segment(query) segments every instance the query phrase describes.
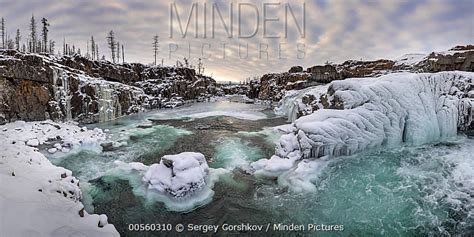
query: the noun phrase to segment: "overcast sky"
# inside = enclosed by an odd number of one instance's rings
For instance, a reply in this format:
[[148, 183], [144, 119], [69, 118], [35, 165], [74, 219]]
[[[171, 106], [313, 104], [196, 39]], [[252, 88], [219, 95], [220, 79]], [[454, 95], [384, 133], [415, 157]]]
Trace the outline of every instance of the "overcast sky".
[[[50, 36], [60, 49], [64, 37], [68, 43], [81, 47], [83, 53], [86, 49], [86, 43], [92, 34], [98, 40], [100, 52], [110, 59], [110, 53], [107, 49], [105, 37], [108, 30], [114, 30], [118, 41], [125, 46], [126, 61], [133, 62], [152, 63], [154, 57], [151, 49], [152, 37], [156, 34], [161, 36], [159, 62], [163, 57], [165, 64], [175, 64], [177, 59], [181, 60], [191, 52], [190, 60], [194, 65], [199, 57], [204, 57], [205, 74], [212, 75], [218, 80], [242, 80], [250, 76], [271, 72], [287, 71], [292, 65], [301, 65], [307, 67], [327, 61], [337, 63], [350, 59], [361, 59], [396, 58], [407, 53], [426, 53], [445, 50], [457, 45], [474, 43], [474, 0], [437, 0], [331, 1], [327, 0], [257, 1], [242, 0], [234, 1], [214, 0], [202, 1], [179, 0], [175, 1], [117, 0], [98, 1], [86, 0], [77, 1], [69, 0], [62, 1], [56, 0], [0, 0], [0, 15], [6, 19], [7, 32], [13, 38], [17, 27], [22, 31], [22, 41], [27, 37], [29, 20], [33, 13], [39, 24], [41, 17], [47, 18], [50, 23]], [[198, 38], [195, 38], [195, 19], [193, 14], [186, 38], [181, 37], [176, 12], [185, 28], [193, 3], [197, 3]], [[227, 25], [227, 32], [217, 11], [214, 11], [215, 24], [212, 28], [212, 9], [213, 3], [219, 9], [223, 20]], [[259, 28], [254, 37], [248, 38], [238, 38], [239, 26], [242, 35], [247, 35]], [[170, 15], [173, 11], [173, 37], [170, 38]], [[231, 39], [227, 34], [230, 30], [230, 12], [232, 12], [233, 25]], [[287, 18], [288, 37], [285, 39], [285, 14]], [[264, 23], [264, 18], [276, 20]], [[268, 38], [264, 36], [280, 36], [280, 38]], [[259, 50], [267, 51], [269, 58]], [[214, 27], [215, 37], [210, 36]], [[246, 48], [248, 44], [248, 57], [246, 57]], [[239, 2], [241, 10], [239, 18]], [[303, 28], [303, 18], [306, 23]], [[241, 54], [238, 53], [240, 44]], [[172, 51], [170, 59], [170, 47]]]

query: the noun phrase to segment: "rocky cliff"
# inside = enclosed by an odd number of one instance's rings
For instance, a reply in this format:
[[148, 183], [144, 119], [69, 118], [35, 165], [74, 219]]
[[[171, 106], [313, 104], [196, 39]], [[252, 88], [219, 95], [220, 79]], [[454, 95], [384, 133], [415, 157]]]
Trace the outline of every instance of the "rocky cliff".
[[104, 61], [94, 61], [78, 56], [57, 58], [53, 56], [33, 54], [26, 54], [13, 50], [2, 50], [0, 54], [0, 123], [22, 120], [28, 121], [49, 119], [58, 120], [72, 120], [87, 123], [111, 120], [120, 116], [160, 107], [172, 102], [173, 107], [177, 101], [204, 99], [217, 93], [215, 80], [209, 77], [197, 75], [193, 69], [170, 67], [152, 67], [139, 64], [127, 64], [119, 65]]
[[403, 71], [432, 73], [443, 71], [452, 71], [457, 70], [474, 72], [474, 45], [457, 46], [445, 52], [434, 52], [428, 55], [407, 55], [396, 60], [383, 59], [372, 61], [365, 61], [349, 60], [339, 64], [316, 65], [308, 68], [304, 72], [302, 66], [294, 66], [287, 72], [266, 74], [261, 77], [259, 82], [255, 82], [251, 84], [248, 96], [251, 98], [257, 98], [267, 100], [280, 101], [286, 90], [302, 89], [308, 87], [320, 84], [325, 84], [337, 80], [343, 80], [347, 78], [376, 77], [390, 73]]

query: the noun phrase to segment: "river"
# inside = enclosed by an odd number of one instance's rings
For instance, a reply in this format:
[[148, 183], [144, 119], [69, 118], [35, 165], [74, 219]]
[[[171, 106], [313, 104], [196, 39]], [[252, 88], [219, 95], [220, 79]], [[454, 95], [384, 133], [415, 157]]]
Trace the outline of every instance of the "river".
[[[80, 178], [86, 209], [89, 213], [104, 213], [123, 236], [154, 236], [164, 233], [128, 231], [129, 223], [208, 224], [221, 225], [246, 223], [264, 225], [271, 224], [271, 230], [266, 235], [287, 235], [288, 232], [273, 231], [273, 224], [311, 224], [344, 225], [344, 232], [318, 232], [317, 234], [332, 236], [437, 236], [474, 233], [474, 139], [461, 135], [448, 142], [398, 148], [370, 150], [355, 155], [336, 158], [327, 161], [327, 166], [311, 180], [317, 189], [313, 193], [295, 193], [279, 185], [276, 179], [258, 178], [247, 172], [250, 163], [259, 159], [268, 158], [274, 153], [274, 144], [280, 135], [270, 128], [287, 123], [286, 118], [276, 116], [267, 105], [248, 104], [223, 100], [214, 102], [192, 104], [177, 109], [156, 111], [129, 116], [103, 123], [87, 125], [90, 127], [100, 127], [106, 131], [114, 145], [101, 152], [85, 148], [76, 153], [59, 156], [50, 155], [49, 159], [56, 165], [70, 169], [75, 177]], [[223, 168], [230, 172], [218, 180], [213, 189], [215, 193], [210, 203], [185, 213], [181, 213], [168, 210], [163, 203], [149, 200], [135, 190], [140, 184], [140, 177], [117, 172], [114, 161], [140, 162], [148, 165], [159, 162], [162, 155], [179, 153], [185, 151], [203, 152], [211, 168]], [[290, 232], [298, 236], [313, 235], [317, 232]], [[263, 236], [260, 232], [246, 232], [247, 235]], [[237, 233], [219, 231], [219, 235], [233, 235]], [[172, 231], [165, 234], [172, 236], [179, 234]]]

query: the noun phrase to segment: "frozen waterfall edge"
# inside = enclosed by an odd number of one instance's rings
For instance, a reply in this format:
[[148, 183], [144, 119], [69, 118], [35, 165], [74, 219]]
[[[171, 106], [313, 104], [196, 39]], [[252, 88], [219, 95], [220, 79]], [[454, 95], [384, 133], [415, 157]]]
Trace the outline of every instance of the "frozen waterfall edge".
[[467, 130], [472, 128], [474, 113], [474, 72], [454, 72], [426, 73], [421, 74], [409, 73], [395, 73], [376, 78], [354, 78], [330, 83], [325, 97], [330, 98], [328, 105], [311, 114], [299, 118], [292, 123], [277, 144], [275, 155], [268, 159], [259, 160], [251, 165], [256, 174], [278, 176], [294, 167], [297, 161], [302, 159], [350, 155], [368, 149], [384, 146], [393, 147], [401, 144], [418, 145], [445, 139], [456, 135], [458, 130]]

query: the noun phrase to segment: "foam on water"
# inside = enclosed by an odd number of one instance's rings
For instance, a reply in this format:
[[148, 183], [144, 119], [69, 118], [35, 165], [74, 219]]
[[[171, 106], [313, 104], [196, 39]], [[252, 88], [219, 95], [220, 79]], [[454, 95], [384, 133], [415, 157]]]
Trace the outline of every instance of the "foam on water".
[[216, 147], [216, 151], [210, 163], [210, 166], [216, 168], [224, 168], [228, 170], [232, 170], [238, 168], [247, 169], [249, 163], [257, 160], [263, 158], [262, 150], [258, 147], [250, 145], [249, 142], [245, 142], [241, 139], [236, 137], [237, 138], [229, 138], [219, 142]]
[[282, 186], [262, 185], [256, 192], [256, 203], [271, 209], [276, 213], [286, 213], [287, 220], [274, 220], [278, 222], [344, 224], [343, 236], [351, 234], [362, 236], [380, 235], [393, 236], [444, 236], [471, 233], [474, 228], [474, 170], [474, 139], [461, 139], [460, 141], [415, 147], [404, 147], [388, 150], [371, 151], [347, 157], [336, 158], [328, 161], [325, 168], [318, 169], [316, 165], [306, 169], [314, 171], [311, 183], [307, 182], [309, 178], [299, 179], [303, 173], [293, 171], [279, 177], [279, 184], [286, 182], [289, 192], [278, 191]]
[[262, 136], [264, 137], [266, 142], [271, 145], [273, 145], [277, 144], [278, 141], [282, 134], [274, 127], [266, 127], [259, 131], [251, 132], [239, 131], [237, 134], [245, 136], [245, 137]]
[[161, 110], [153, 114], [153, 117], [157, 119], [172, 119], [195, 118], [202, 118], [214, 116], [228, 116], [237, 118], [241, 119], [254, 120], [264, 119], [268, 117], [263, 111], [268, 107], [266, 105], [262, 105], [248, 104], [233, 102], [222, 100], [224, 101], [212, 102], [207, 102], [194, 104], [190, 106], [185, 106], [171, 110]]
[[125, 130], [120, 129], [122, 136], [115, 136], [115, 140], [112, 139], [113, 142], [122, 142], [120, 147], [115, 148], [113, 152], [99, 152], [95, 150], [85, 149], [79, 151], [75, 153], [49, 156], [54, 164], [74, 171], [74, 175], [82, 181], [88, 181], [100, 177], [115, 166], [113, 162], [117, 160], [128, 162], [133, 161], [142, 155], [154, 153], [157, 153], [171, 147], [174, 142], [181, 136], [189, 135], [190, 132], [182, 129], [178, 129], [170, 126], [162, 125], [158, 125], [148, 128], [137, 128], [135, 127]]
[[[175, 198], [165, 194], [149, 188], [147, 184], [142, 179], [148, 167], [140, 165], [141, 168], [136, 168], [138, 163], [131, 163], [132, 165], [119, 162], [117, 167], [108, 171], [106, 175], [102, 176], [105, 181], [110, 183], [117, 179], [127, 180], [132, 188], [135, 196], [144, 198], [145, 202], [145, 206], [150, 206], [151, 209], [156, 202], [161, 202], [169, 211], [186, 213], [209, 203], [214, 195], [213, 187], [220, 177], [228, 175], [228, 171], [224, 169], [217, 169], [209, 168], [209, 174], [205, 179], [206, 184], [202, 189], [183, 198]], [[101, 195], [97, 193], [94, 195]]]

